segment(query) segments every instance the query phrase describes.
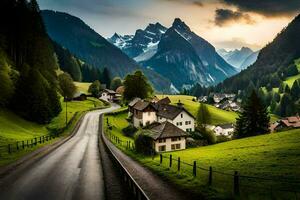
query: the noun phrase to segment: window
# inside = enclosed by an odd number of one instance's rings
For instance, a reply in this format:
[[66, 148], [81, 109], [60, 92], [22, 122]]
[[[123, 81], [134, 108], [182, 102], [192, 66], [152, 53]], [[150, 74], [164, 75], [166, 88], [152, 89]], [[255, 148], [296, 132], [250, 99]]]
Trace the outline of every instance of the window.
[[166, 150], [166, 146], [164, 145], [160, 146], [159, 147], [159, 152], [167, 151]]
[[175, 138], [171, 138], [172, 143], [173, 142], [176, 141], [180, 141], [182, 139], [179, 137], [173, 137]]
[[191, 123], [191, 121], [185, 121], [185, 125], [190, 125]]
[[176, 150], [181, 149], [181, 145], [179, 144], [172, 144], [171, 146], [171, 150]]
[[182, 126], [182, 122], [179, 122], [179, 125]]
[[176, 147], [173, 143], [171, 146], [171, 150], [175, 150]]
[[183, 114], [181, 114], [181, 118], [183, 118]]
[[187, 128], [186, 131], [187, 132], [192, 132], [192, 129], [191, 128]]
[[166, 139], [159, 139], [159, 143], [165, 143], [166, 141]]

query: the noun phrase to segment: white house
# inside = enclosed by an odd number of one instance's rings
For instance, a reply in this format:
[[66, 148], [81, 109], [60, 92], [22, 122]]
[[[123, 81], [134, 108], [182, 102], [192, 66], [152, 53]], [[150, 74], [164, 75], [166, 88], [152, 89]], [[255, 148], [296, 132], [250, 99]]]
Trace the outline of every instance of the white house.
[[231, 137], [233, 135], [234, 129], [234, 125], [232, 124], [224, 124], [222, 125], [218, 125], [213, 129], [217, 137], [218, 136], [226, 136]]
[[178, 150], [186, 149], [186, 141], [187, 133], [173, 124], [167, 121], [166, 121], [162, 123], [154, 126], [155, 127], [150, 128], [150, 135], [153, 139], [153, 147], [156, 152], [162, 152]]
[[157, 110], [154, 104], [150, 102], [141, 100], [137, 102], [136, 102], [134, 106], [133, 107], [133, 123], [134, 127], [142, 127], [154, 123], [152, 122], [156, 122], [157, 118], [156, 114]]
[[157, 106], [157, 110], [158, 110], [156, 114], [157, 116], [157, 122], [161, 122], [160, 123], [167, 121], [173, 124], [184, 131], [189, 132], [193, 132], [195, 129], [195, 120], [194, 116], [183, 107], [181, 106], [177, 106], [166, 104], [162, 104]]
[[114, 101], [115, 98], [117, 94], [115, 91], [107, 89], [104, 89], [101, 93], [100, 97], [99, 98], [105, 101], [109, 101], [110, 102]]

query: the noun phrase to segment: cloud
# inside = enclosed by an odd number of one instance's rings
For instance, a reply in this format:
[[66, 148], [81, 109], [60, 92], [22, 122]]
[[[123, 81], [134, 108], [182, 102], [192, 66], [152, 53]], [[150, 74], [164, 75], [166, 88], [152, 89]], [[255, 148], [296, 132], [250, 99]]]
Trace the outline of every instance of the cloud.
[[234, 11], [229, 9], [217, 9], [215, 12], [215, 21], [214, 21], [217, 26], [222, 26], [236, 22], [242, 22], [248, 24], [254, 24], [255, 22], [249, 15], [238, 11]]
[[248, 47], [256, 51], [257, 50], [261, 49], [262, 47], [261, 45], [249, 43], [245, 41], [245, 39], [237, 37], [235, 37], [230, 40], [227, 40], [216, 42], [215, 45], [217, 48], [234, 49], [237, 49], [243, 47]]
[[224, 3], [231, 6], [236, 6], [239, 10], [241, 12], [254, 12], [263, 15], [267, 17], [290, 16], [295, 15], [295, 14], [300, 12], [300, 0], [247, 0], [220, 0], [221, 3]]

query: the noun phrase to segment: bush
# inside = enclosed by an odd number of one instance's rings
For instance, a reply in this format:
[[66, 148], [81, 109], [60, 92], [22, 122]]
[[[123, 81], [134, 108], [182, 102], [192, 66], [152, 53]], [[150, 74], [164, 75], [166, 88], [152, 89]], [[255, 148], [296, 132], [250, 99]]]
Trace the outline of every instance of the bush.
[[214, 132], [205, 128], [198, 128], [197, 132], [198, 131], [199, 131], [203, 137], [203, 139], [206, 139], [209, 145], [210, 144], [215, 144], [217, 141], [216, 134], [215, 136]]
[[218, 143], [226, 142], [231, 140], [232, 139], [228, 137], [223, 135], [219, 135], [221, 136], [216, 136], [217, 142]]
[[133, 137], [136, 131], [137, 131], [137, 127], [136, 129], [133, 125], [130, 125], [122, 129], [122, 131], [124, 135], [129, 137]]
[[146, 155], [152, 155], [155, 151], [153, 149], [153, 140], [148, 134], [146, 130], [143, 130], [136, 135], [135, 140], [135, 148], [137, 152]]

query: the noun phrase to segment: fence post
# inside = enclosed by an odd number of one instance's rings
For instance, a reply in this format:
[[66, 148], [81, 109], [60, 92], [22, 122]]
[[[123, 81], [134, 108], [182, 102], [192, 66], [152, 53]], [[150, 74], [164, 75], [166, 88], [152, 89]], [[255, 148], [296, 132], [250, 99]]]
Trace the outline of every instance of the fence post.
[[22, 149], [26, 148], [25, 147], [24, 141], [22, 141]]
[[11, 144], [8, 144], [8, 153], [11, 153]]
[[235, 171], [234, 176], [234, 195], [239, 195], [240, 194], [239, 185], [239, 175], [237, 171]]
[[41, 136], [40, 135], [39, 142], [41, 145], [42, 141]]
[[16, 149], [19, 150], [18, 140], [16, 143]]
[[37, 138], [35, 138], [35, 145], [37, 145]]
[[163, 160], [162, 155], [162, 154], [160, 154], [160, 164], [162, 164], [162, 158]]
[[213, 170], [212, 172], [212, 168], [210, 165], [209, 170], [209, 184], [211, 187], [212, 183], [212, 176]]
[[178, 173], [180, 170], [180, 157], [178, 157], [178, 165], [177, 163], [178, 169]]
[[29, 141], [27, 139], [26, 144], [27, 149], [29, 145]]
[[196, 177], [196, 168], [197, 170], [196, 165], [196, 161], [194, 161], [193, 164], [193, 176]]
[[170, 158], [169, 166], [171, 169], [172, 165], [172, 155], [170, 155], [170, 156], [169, 160]]

